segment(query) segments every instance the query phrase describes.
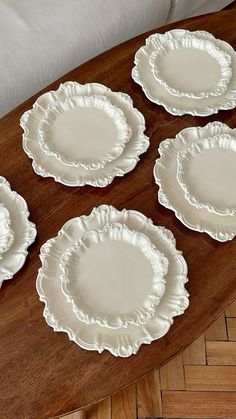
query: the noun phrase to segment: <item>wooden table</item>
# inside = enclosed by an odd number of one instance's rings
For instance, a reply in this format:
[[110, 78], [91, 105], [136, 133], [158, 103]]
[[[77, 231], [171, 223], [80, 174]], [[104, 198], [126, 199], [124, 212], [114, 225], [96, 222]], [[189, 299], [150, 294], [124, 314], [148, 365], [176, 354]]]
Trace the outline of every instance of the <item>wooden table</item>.
[[[13, 188], [25, 197], [29, 206], [32, 221], [37, 225], [38, 237], [31, 249], [24, 268], [10, 281], [4, 283], [0, 295], [0, 417], [5, 419], [14, 418], [46, 418], [62, 414], [82, 407], [103, 398], [127, 385], [168, 361], [192, 342], [209, 326], [236, 297], [236, 242], [218, 243], [207, 235], [191, 231], [182, 225], [176, 218], [173, 212], [159, 205], [156, 198], [157, 192], [152, 173], [159, 142], [168, 137], [173, 137], [182, 129], [191, 125], [204, 125], [210, 121], [219, 120], [236, 127], [236, 111], [222, 111], [208, 118], [186, 116], [175, 117], [167, 113], [163, 108], [148, 101], [137, 84], [133, 82], [130, 75], [135, 51], [142, 45], [150, 32], [127, 42], [103, 54], [74, 70], [51, 85], [49, 89], [56, 89], [61, 81], [76, 80], [82, 83], [96, 81], [105, 84], [115, 90], [126, 92], [132, 96], [135, 106], [144, 114], [151, 146], [135, 170], [121, 179], [117, 177], [110, 186], [104, 189], [96, 189], [91, 187], [71, 188], [56, 183], [51, 179], [39, 177], [33, 172], [29, 158], [24, 153], [21, 146], [22, 131], [19, 125], [19, 118], [24, 111], [30, 108], [38, 95], [29, 100], [11, 112], [0, 121], [0, 146], [1, 174], [9, 180]], [[119, 208], [137, 209], [153, 219], [154, 223], [165, 226], [172, 230], [177, 240], [177, 247], [183, 250], [189, 269], [189, 282], [187, 287], [191, 295], [190, 306], [184, 315], [176, 319], [168, 334], [150, 345], [142, 345], [137, 355], [124, 359], [114, 357], [106, 351], [101, 354], [80, 349], [76, 344], [69, 341], [66, 333], [54, 333], [42, 316], [43, 304], [39, 302], [35, 287], [35, 281], [40, 262], [38, 257], [40, 246], [49, 238], [55, 236], [63, 224], [70, 218], [90, 212], [93, 207], [104, 203], [111, 204]], [[160, 28], [160, 32], [179, 27], [192, 30], [204, 29], [229, 42], [236, 48], [235, 12], [226, 11], [192, 19]]]

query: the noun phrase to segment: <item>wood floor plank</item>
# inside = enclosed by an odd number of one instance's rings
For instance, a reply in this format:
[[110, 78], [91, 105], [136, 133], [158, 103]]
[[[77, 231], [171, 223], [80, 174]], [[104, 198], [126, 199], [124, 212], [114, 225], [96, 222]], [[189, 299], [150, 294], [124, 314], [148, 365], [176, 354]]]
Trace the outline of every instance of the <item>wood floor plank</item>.
[[236, 341], [236, 318], [228, 318], [226, 319], [227, 321], [228, 339], [231, 341]]
[[136, 388], [135, 384], [134, 384], [119, 392], [112, 396], [112, 419], [136, 419], [137, 415], [136, 408]]
[[207, 341], [215, 341], [215, 340], [219, 341], [223, 341], [227, 340], [227, 330], [226, 325], [225, 314], [223, 313], [210, 327], [205, 333], [206, 342]]
[[207, 361], [208, 365], [236, 365], [236, 342], [228, 342], [230, 341], [224, 342], [213, 341], [211, 342], [206, 342], [207, 357]]
[[226, 311], [226, 317], [236, 317], [236, 301], [234, 301], [229, 307]]
[[87, 419], [87, 417], [85, 409], [81, 409], [83, 410], [64, 416], [59, 419]]
[[180, 354], [172, 360], [162, 367], [160, 369], [161, 386], [161, 390], [184, 390], [185, 388], [184, 372], [183, 365], [183, 361], [182, 354]]
[[236, 392], [199, 392], [177, 391], [165, 391], [162, 393], [163, 401], [163, 416], [169, 419], [178, 417], [182, 419], [188, 418], [215, 419], [235, 419], [236, 415]]
[[204, 334], [203, 334], [185, 350], [183, 352], [183, 361], [184, 365], [206, 365], [206, 358], [205, 343], [205, 339]]
[[186, 390], [197, 390], [202, 391], [206, 390], [209, 391], [236, 391], [236, 366], [185, 366], [185, 380]]
[[86, 418], [84, 419], [111, 419], [111, 399], [110, 397], [94, 405], [87, 408], [86, 411]]
[[161, 394], [160, 383], [159, 370], [157, 370], [137, 382], [136, 387], [137, 385], [137, 399], [138, 419], [150, 417], [162, 417], [162, 407]]

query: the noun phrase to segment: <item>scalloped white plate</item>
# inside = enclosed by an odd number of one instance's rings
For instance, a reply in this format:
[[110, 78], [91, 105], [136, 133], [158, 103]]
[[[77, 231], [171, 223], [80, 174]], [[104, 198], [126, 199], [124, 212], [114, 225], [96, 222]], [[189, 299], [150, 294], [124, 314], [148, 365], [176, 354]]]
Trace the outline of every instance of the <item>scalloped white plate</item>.
[[236, 189], [235, 185], [236, 175], [236, 136], [232, 136], [228, 134], [222, 134], [217, 136], [202, 139], [193, 143], [190, 147], [179, 152], [177, 156], [177, 178], [185, 194], [185, 197], [190, 203], [198, 208], [205, 208], [210, 212], [220, 215], [236, 215]]
[[71, 166], [80, 167], [90, 170], [97, 170], [103, 168], [109, 162], [119, 157], [123, 152], [125, 145], [132, 135], [132, 130], [127, 124], [124, 114], [121, 110], [111, 104], [111, 102], [104, 96], [95, 95], [93, 96], [79, 96], [70, 98], [63, 101], [59, 101], [49, 105], [45, 113], [44, 117], [39, 124], [39, 143], [44, 152], [48, 155], [54, 156], [61, 162]]
[[18, 272], [24, 264], [26, 258], [28, 253], [27, 250], [30, 245], [34, 242], [36, 235], [36, 225], [29, 221], [29, 213], [27, 205], [23, 197], [14, 191], [12, 191], [10, 185], [4, 177], [0, 177], [0, 201], [7, 209], [11, 223], [11, 228], [14, 234], [14, 240], [9, 248], [2, 256], [0, 263], [0, 288], [3, 281], [12, 278], [14, 274]]
[[91, 230], [84, 234], [81, 239], [76, 241], [74, 245], [64, 252], [60, 261], [62, 289], [67, 297], [68, 301], [72, 302], [74, 312], [80, 320], [88, 324], [97, 323], [102, 326], [114, 328], [125, 327], [129, 324], [147, 324], [154, 315], [165, 290], [165, 276], [168, 269], [168, 259], [158, 251], [144, 234], [130, 229], [126, 225], [116, 224], [106, 224], [102, 230]]
[[11, 222], [9, 212], [6, 207], [2, 204], [0, 204], [0, 260], [1, 260], [4, 253], [9, 250], [13, 243], [14, 239], [14, 235], [13, 231], [11, 227]]
[[[133, 105], [132, 99], [125, 93], [115, 92], [103, 85], [95, 83], [89, 83], [84, 85], [74, 82], [67, 82], [59, 86], [58, 90], [46, 93], [39, 97], [35, 103], [32, 109], [24, 113], [21, 117], [20, 124], [24, 131], [23, 138], [23, 148], [27, 155], [33, 160], [32, 164], [35, 171], [38, 175], [45, 177], [53, 177], [54, 180], [68, 186], [83, 186], [87, 184], [98, 187], [104, 187], [111, 183], [115, 176], [122, 176], [134, 169], [140, 157], [139, 156], [145, 152], [149, 146], [148, 136], [144, 135], [145, 125], [145, 121], [143, 116]], [[61, 162], [54, 156], [49, 156], [45, 154], [41, 148], [39, 142], [39, 134], [38, 127], [40, 122], [45, 115], [49, 105], [59, 101], [63, 101], [68, 98], [83, 96], [93, 96], [95, 95], [106, 96], [112, 105], [120, 109], [124, 114], [128, 125], [132, 130], [132, 134], [130, 139], [127, 143], [122, 154], [115, 160], [109, 163], [102, 169], [90, 171], [80, 167], [69, 166]]]
[[[227, 43], [221, 40], [217, 39], [211, 34], [205, 31], [198, 31], [192, 32], [180, 29], [176, 29], [162, 34], [154, 34], [146, 39], [146, 45], [142, 47], [136, 52], [134, 61], [135, 65], [132, 71], [132, 79], [141, 86], [148, 99], [155, 103], [164, 107], [166, 111], [174, 115], [190, 114], [196, 116], [206, 116], [216, 113], [220, 110], [224, 110], [233, 109], [236, 105], [236, 53], [232, 47]], [[169, 39], [179, 40], [181, 37], [191, 35], [204, 41], [210, 41], [223, 52], [227, 54], [231, 57], [231, 65], [232, 75], [226, 91], [221, 96], [210, 96], [206, 98], [199, 99], [195, 99], [183, 96], [181, 97], [174, 96], [167, 91], [164, 86], [157, 82], [153, 74], [149, 61], [151, 54], [159, 48]], [[197, 70], [201, 71], [198, 65]]]
[[[94, 208], [90, 215], [78, 217], [68, 221], [59, 232], [57, 236], [44, 244], [41, 249], [40, 256], [42, 266], [39, 270], [36, 285], [40, 300], [45, 303], [44, 314], [47, 323], [56, 331], [62, 331], [67, 333], [70, 339], [83, 348], [89, 350], [96, 350], [101, 353], [105, 348], [116, 356], [127, 357], [137, 352], [142, 343], [150, 343], [166, 334], [173, 321], [173, 317], [182, 314], [188, 306], [189, 302], [185, 284], [187, 280], [187, 268], [186, 263], [180, 251], [176, 250], [175, 240], [173, 234], [163, 227], [154, 226], [152, 221], [137, 211], [127, 210], [118, 211], [112, 206], [103, 205], [98, 208]], [[167, 258], [169, 262], [168, 272], [166, 276], [166, 290], [157, 308], [155, 317], [146, 325], [129, 325], [125, 328], [113, 329], [94, 324], [87, 324], [79, 320], [73, 310], [72, 304], [68, 302], [65, 295], [62, 291], [60, 277], [62, 273], [59, 264], [59, 260], [65, 250], [70, 247], [88, 231], [96, 229], [103, 229], [106, 224], [111, 222], [124, 224], [130, 229], [145, 234], [151, 241]]]
[[226, 90], [232, 74], [230, 66], [231, 62], [231, 56], [217, 47], [211, 42], [188, 34], [177, 39], [169, 37], [163, 42], [160, 42], [161, 46], [151, 53], [149, 61], [155, 79], [172, 95], [181, 97], [184, 96], [195, 99], [200, 99], [205, 97], [222, 95]]
[[177, 156], [179, 152], [188, 147], [196, 141], [209, 137], [227, 134], [231, 135], [236, 138], [236, 129], [232, 129], [225, 124], [218, 122], [212, 122], [203, 127], [191, 127], [184, 129], [173, 139], [167, 139], [161, 142], [158, 149], [160, 156], [156, 161], [154, 168], [154, 177], [156, 182], [159, 187], [158, 194], [158, 200], [164, 206], [174, 211], [176, 216], [184, 225], [193, 230], [201, 232], [205, 232], [215, 239], [222, 242], [233, 239], [236, 234], [236, 216], [223, 216], [211, 213], [207, 209], [203, 208], [199, 209], [189, 203], [185, 196], [184, 192], [177, 179]]

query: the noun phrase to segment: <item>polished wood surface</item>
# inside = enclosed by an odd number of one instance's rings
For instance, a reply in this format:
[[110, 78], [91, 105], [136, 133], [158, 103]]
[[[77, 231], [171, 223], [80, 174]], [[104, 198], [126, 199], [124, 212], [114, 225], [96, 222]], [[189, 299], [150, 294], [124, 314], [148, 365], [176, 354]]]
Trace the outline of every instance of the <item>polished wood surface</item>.
[[[233, 321], [236, 321], [236, 299], [232, 304], [208, 329], [180, 354], [175, 357], [159, 369], [143, 377], [134, 384], [103, 400], [77, 412], [62, 417], [59, 419], [81, 419], [82, 411], [85, 419], [148, 419], [152, 418], [165, 419], [236, 419], [236, 391], [235, 380], [236, 358], [236, 338]], [[191, 381], [197, 384], [197, 389], [188, 388]], [[221, 366], [217, 370], [218, 376], [215, 376], [213, 366]], [[233, 367], [229, 371], [228, 366]], [[195, 381], [198, 376], [198, 382]]]
[[[19, 118], [24, 111], [30, 108], [38, 95], [32, 98], [14, 110], [0, 121], [0, 148], [1, 174], [9, 180], [13, 188], [25, 197], [29, 206], [32, 221], [37, 224], [38, 236], [30, 251], [25, 266], [11, 281], [4, 283], [0, 295], [0, 418], [48, 418], [74, 410], [96, 401], [128, 385], [168, 361], [198, 337], [236, 297], [236, 242], [218, 243], [206, 235], [189, 230], [176, 219], [173, 212], [160, 206], [156, 198], [157, 192], [152, 173], [159, 142], [168, 137], [174, 137], [179, 130], [191, 125], [204, 125], [210, 121], [220, 120], [232, 127], [236, 126], [236, 111], [222, 111], [208, 118], [186, 116], [176, 117], [170, 115], [162, 108], [148, 101], [137, 84], [133, 82], [130, 76], [135, 51], [144, 43], [145, 38], [150, 32], [127, 42], [101, 55], [76, 69], [51, 85], [49, 89], [56, 89], [61, 81], [76, 80], [82, 83], [93, 81], [103, 83], [115, 90], [126, 92], [132, 96], [135, 105], [144, 115], [151, 144], [134, 171], [122, 178], [116, 178], [111, 185], [104, 189], [96, 189], [91, 187], [71, 188], [55, 183], [52, 179], [39, 177], [32, 171], [31, 162], [22, 150]], [[167, 335], [149, 345], [143, 345], [137, 355], [124, 359], [114, 357], [106, 351], [101, 354], [80, 349], [75, 343], [69, 341], [66, 333], [54, 333], [42, 317], [43, 304], [39, 302], [35, 286], [37, 271], [40, 266], [39, 253], [40, 246], [49, 238], [55, 236], [63, 224], [72, 217], [89, 213], [93, 207], [104, 203], [111, 204], [119, 208], [137, 209], [153, 219], [155, 224], [164, 225], [173, 231], [177, 241], [177, 247], [183, 251], [189, 268], [189, 282], [187, 287], [191, 295], [189, 308], [183, 316], [177, 318]], [[160, 32], [179, 27], [192, 30], [204, 29], [236, 46], [235, 13], [230, 10], [192, 19], [162, 27]]]

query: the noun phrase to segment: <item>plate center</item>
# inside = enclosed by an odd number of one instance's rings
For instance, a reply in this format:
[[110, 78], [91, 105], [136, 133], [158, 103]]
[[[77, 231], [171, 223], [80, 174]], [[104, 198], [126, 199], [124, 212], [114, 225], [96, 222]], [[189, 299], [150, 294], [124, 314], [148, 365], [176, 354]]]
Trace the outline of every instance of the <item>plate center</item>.
[[87, 248], [85, 252], [77, 252], [79, 257], [73, 260], [76, 262], [71, 265], [71, 271], [76, 292], [80, 293], [82, 299], [91, 307], [102, 313], [112, 314], [129, 312], [136, 309], [150, 292], [152, 286], [153, 274], [153, 270], [150, 262], [141, 250], [136, 246], [122, 240], [108, 240], [97, 243], [93, 243]]
[[187, 181], [193, 188], [197, 196], [200, 196], [204, 201], [209, 202], [221, 208], [236, 206], [236, 190], [235, 186], [236, 172], [236, 152], [221, 148], [213, 148], [209, 149], [206, 149], [197, 154], [190, 161], [187, 176]]
[[162, 57], [158, 62], [158, 66], [161, 76], [167, 83], [170, 86], [181, 91], [187, 91], [191, 92], [206, 91], [213, 88], [219, 80], [221, 75], [220, 67], [216, 59], [205, 51], [195, 48], [180, 48], [168, 51], [167, 55]]
[[58, 116], [50, 128], [49, 137], [51, 148], [55, 150], [60, 154], [71, 160], [80, 160], [101, 159], [114, 148], [114, 146], [120, 142], [118, 130], [114, 120], [103, 110], [92, 107], [85, 107], [79, 106], [68, 110], [58, 115]]

